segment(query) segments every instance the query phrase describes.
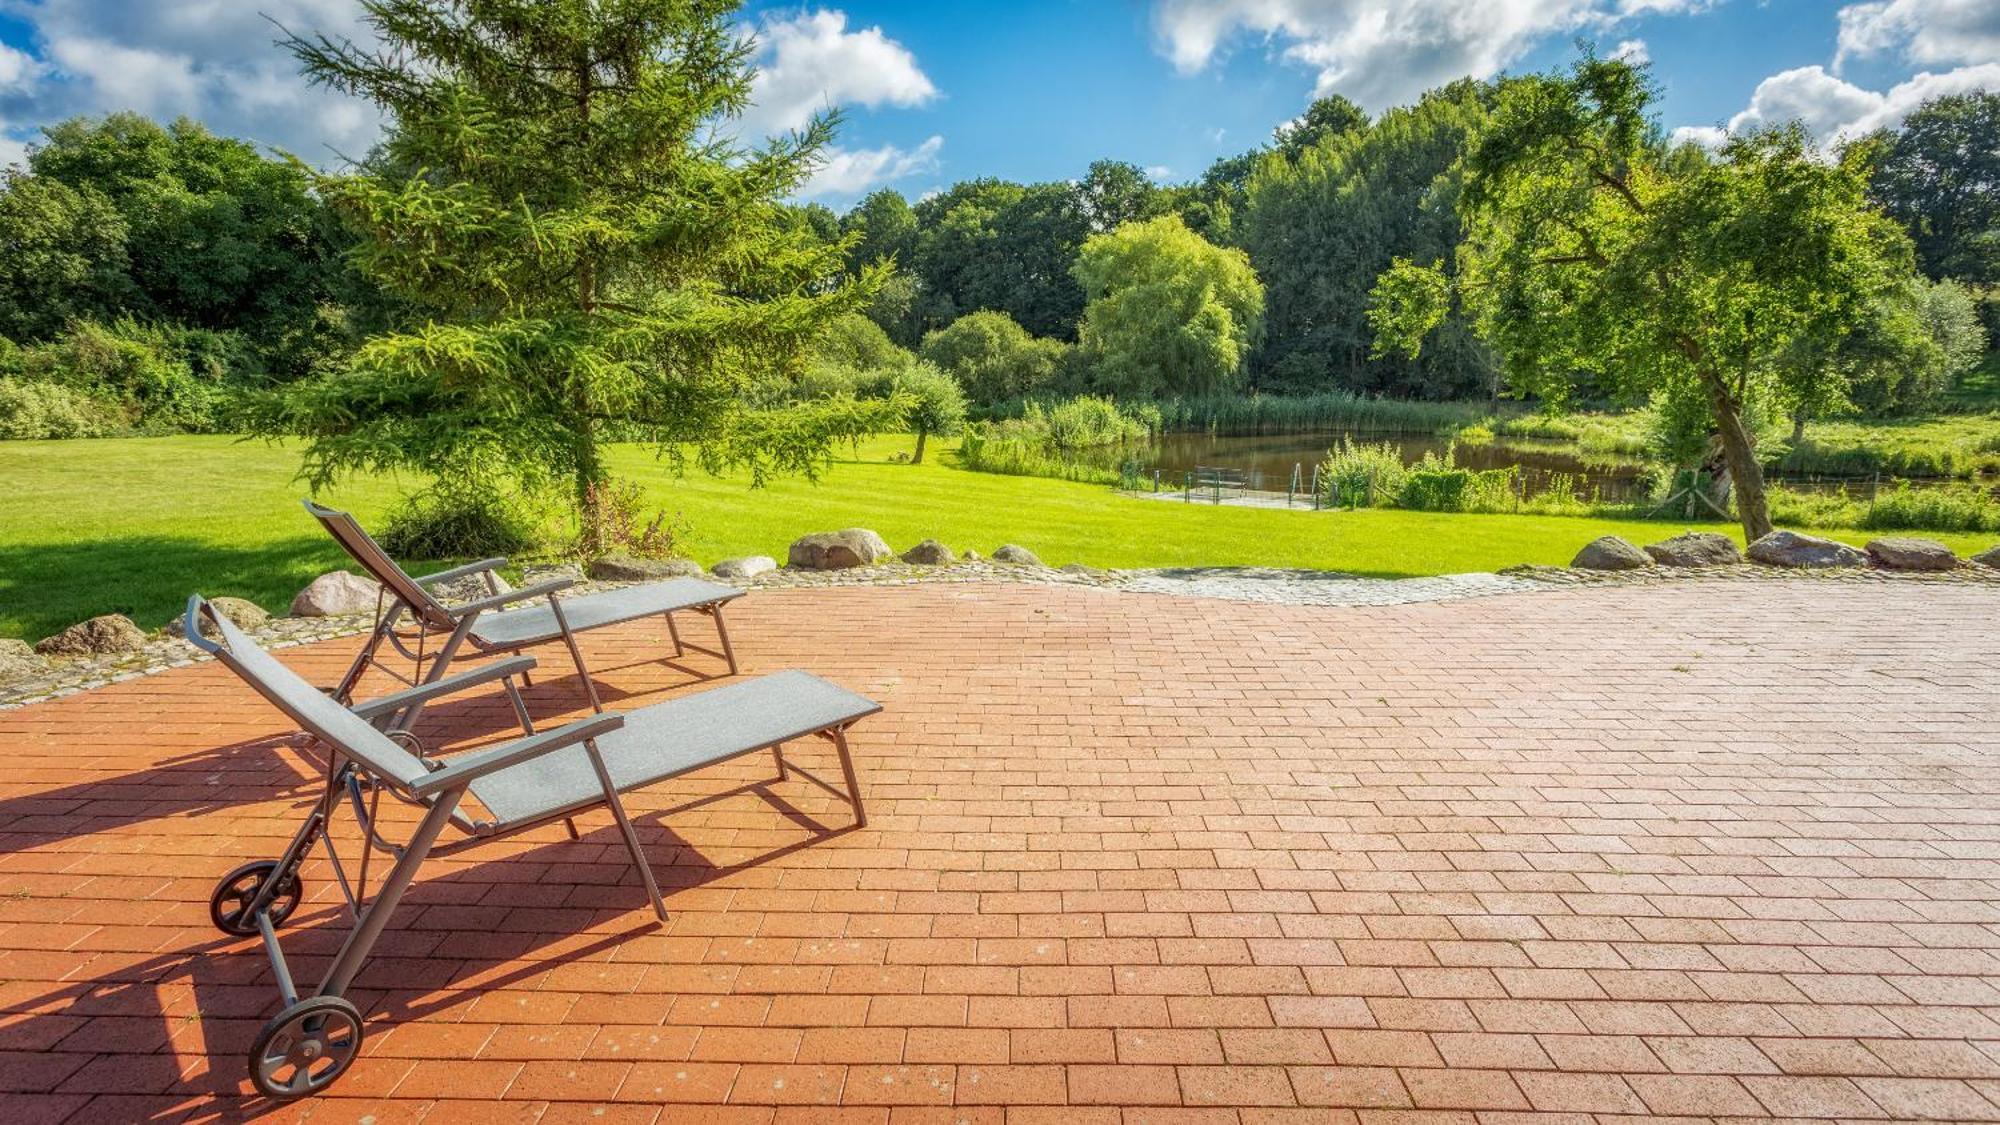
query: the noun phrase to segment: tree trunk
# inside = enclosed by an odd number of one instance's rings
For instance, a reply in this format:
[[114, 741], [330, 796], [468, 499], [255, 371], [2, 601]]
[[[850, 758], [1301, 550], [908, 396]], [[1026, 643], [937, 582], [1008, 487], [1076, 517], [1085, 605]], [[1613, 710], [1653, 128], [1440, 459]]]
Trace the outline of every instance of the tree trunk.
[[1790, 439], [1791, 444], [1795, 446], [1804, 440], [1808, 417], [1805, 411], [1802, 409], [1795, 412], [1793, 416], [1793, 427]]
[[912, 464], [921, 464], [924, 455], [927, 435], [925, 431], [920, 429], [917, 434], [917, 442], [912, 460]]
[[1756, 456], [1753, 437], [1743, 423], [1740, 403], [1718, 374], [1703, 369], [1700, 379], [1709, 394], [1725, 458], [1733, 483], [1740, 520], [1747, 541], [1754, 541], [1773, 530], [1767, 507], [1765, 486], [1761, 468]]

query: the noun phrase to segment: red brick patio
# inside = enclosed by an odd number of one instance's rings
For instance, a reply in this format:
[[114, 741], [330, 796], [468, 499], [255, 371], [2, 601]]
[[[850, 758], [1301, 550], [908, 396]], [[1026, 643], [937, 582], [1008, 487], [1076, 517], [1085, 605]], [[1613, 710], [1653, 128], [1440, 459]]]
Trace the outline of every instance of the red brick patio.
[[[1890, 582], [1774, 581], [1600, 588], [1374, 610], [1251, 606], [1071, 588], [992, 585], [760, 592], [740, 603], [735, 632], [749, 671], [801, 665], [885, 702], [855, 739], [872, 824], [853, 833], [840, 803], [754, 759], [637, 796], [633, 809], [669, 893], [672, 924], [656, 929], [608, 817], [431, 862], [354, 995], [371, 1017], [364, 1057], [328, 1097], [279, 1111], [314, 1120], [1145, 1122], [1588, 1119], [1627, 1115], [2000, 1119], [2000, 597], [1992, 587]], [[166, 1120], [255, 1114], [242, 1053], [277, 998], [255, 943], [220, 939], [205, 917], [213, 879], [241, 861], [275, 854], [317, 782], [313, 754], [225, 670], [208, 664], [0, 715], [0, 1084], [0, 1122]], [[588, 641], [621, 707], [684, 689], [720, 662], [652, 663], [662, 631], [648, 625]], [[341, 934], [330, 877], [318, 862], [286, 940], [303, 981]], [[431, 712], [427, 728], [463, 745], [503, 733], [505, 705], [486, 697]], [[287, 661], [330, 680], [356, 641], [286, 651]], [[552, 674], [534, 693], [544, 712], [576, 703], [573, 685]]]

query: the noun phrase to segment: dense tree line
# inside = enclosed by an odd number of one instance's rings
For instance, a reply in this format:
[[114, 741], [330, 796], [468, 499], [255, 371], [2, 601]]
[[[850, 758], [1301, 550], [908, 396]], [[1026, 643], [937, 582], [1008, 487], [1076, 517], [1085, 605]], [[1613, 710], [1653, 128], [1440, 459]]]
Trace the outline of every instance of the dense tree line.
[[[1511, 80], [1456, 82], [1373, 118], [1338, 96], [1317, 101], [1259, 148], [1220, 160], [1191, 182], [1161, 185], [1130, 163], [1099, 160], [1073, 180], [1039, 183], [970, 179], [914, 202], [883, 188], [840, 213], [819, 204], [770, 207], [749, 239], [774, 266], [722, 279], [733, 298], [851, 303], [857, 292], [886, 352], [851, 368], [879, 373], [922, 362], [956, 379], [975, 409], [1004, 411], [1025, 398], [1108, 392], [1128, 398], [1245, 389], [1278, 394], [1344, 391], [1404, 398], [1463, 398], [1495, 393], [1506, 365], [1470, 311], [1451, 305], [1416, 354], [1380, 346], [1372, 316], [1377, 279], [1397, 261], [1436, 266], [1449, 286], [1465, 261], [1470, 228], [1461, 199], [1469, 165]], [[124, 113], [52, 126], [0, 192], [0, 436], [233, 426], [235, 389], [285, 384], [347, 368], [361, 341], [440, 313], [425, 306], [453, 288], [418, 270], [417, 285], [384, 282], [382, 200], [348, 199], [306, 167], [182, 120], [166, 126]], [[1837, 391], [1772, 405], [1797, 423], [1851, 406], [1876, 412], [1917, 409], [1934, 400], [2000, 307], [2000, 94], [1942, 97], [1914, 113], [1902, 128], [1850, 144], [1841, 158], [1866, 171], [1869, 198], [1909, 234], [1919, 271], [1838, 338], [1800, 334], [1782, 360], [1800, 369], [1838, 369]], [[794, 401], [826, 373], [806, 377], [795, 362], [762, 365], [781, 386], [744, 389], [753, 401]], [[387, 186], [405, 183], [418, 146], [390, 144], [360, 171]], [[1640, 147], [1664, 168], [1715, 158], [1672, 147], [1649, 120]], [[1580, 401], [1613, 401], [1627, 392], [1617, 379], [1582, 373], [1570, 391]], [[545, 169], [524, 169], [509, 191], [546, 187]], [[1107, 238], [1126, 231], [1140, 253], [1113, 253]]]

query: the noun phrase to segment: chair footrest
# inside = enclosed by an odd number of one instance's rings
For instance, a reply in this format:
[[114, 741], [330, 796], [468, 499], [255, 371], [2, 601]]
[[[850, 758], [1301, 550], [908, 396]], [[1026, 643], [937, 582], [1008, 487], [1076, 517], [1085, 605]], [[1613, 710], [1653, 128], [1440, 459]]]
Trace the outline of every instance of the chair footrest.
[[[810, 674], [794, 670], [757, 677], [625, 713], [625, 726], [601, 737], [597, 743], [615, 787], [621, 794], [792, 739], [840, 728], [881, 710], [880, 704]], [[471, 792], [493, 815], [497, 830], [503, 831], [603, 803], [603, 792], [583, 746], [573, 746], [472, 781]]]
[[[741, 589], [693, 578], [681, 578], [560, 599], [563, 617], [574, 633], [676, 611], [708, 607], [743, 596]], [[556, 616], [546, 601], [481, 616], [473, 625], [471, 636], [479, 643], [490, 648], [519, 648], [550, 640], [562, 635]]]

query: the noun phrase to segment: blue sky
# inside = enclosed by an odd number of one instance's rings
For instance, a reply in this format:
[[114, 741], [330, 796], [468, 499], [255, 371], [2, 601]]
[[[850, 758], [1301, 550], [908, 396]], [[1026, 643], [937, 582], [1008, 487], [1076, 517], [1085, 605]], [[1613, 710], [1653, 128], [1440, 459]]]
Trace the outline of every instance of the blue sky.
[[[1570, 58], [1576, 38], [1649, 59], [1663, 91], [1661, 121], [1711, 140], [1719, 130], [1798, 116], [1827, 140], [1895, 122], [1929, 95], [2000, 86], [2000, 0], [1219, 0], [928, 0], [848, 0], [830, 4], [750, 3], [741, 18], [760, 40], [758, 102], [745, 127], [762, 131], [795, 125], [819, 105], [842, 104], [848, 122], [809, 194], [837, 207], [884, 183], [916, 196], [973, 175], [1038, 180], [1076, 177], [1095, 158], [1130, 160], [1166, 180], [1195, 178], [1213, 159], [1254, 147], [1319, 93], [1339, 92], [1378, 112], [1452, 77], [1547, 68]], [[17, 158], [40, 126], [73, 114], [131, 108], [165, 118], [186, 112], [220, 130], [321, 160], [364, 151], [381, 124], [370, 108], [303, 86], [265, 16], [295, 28], [363, 35], [353, 0], [0, 0], [0, 164]]]

